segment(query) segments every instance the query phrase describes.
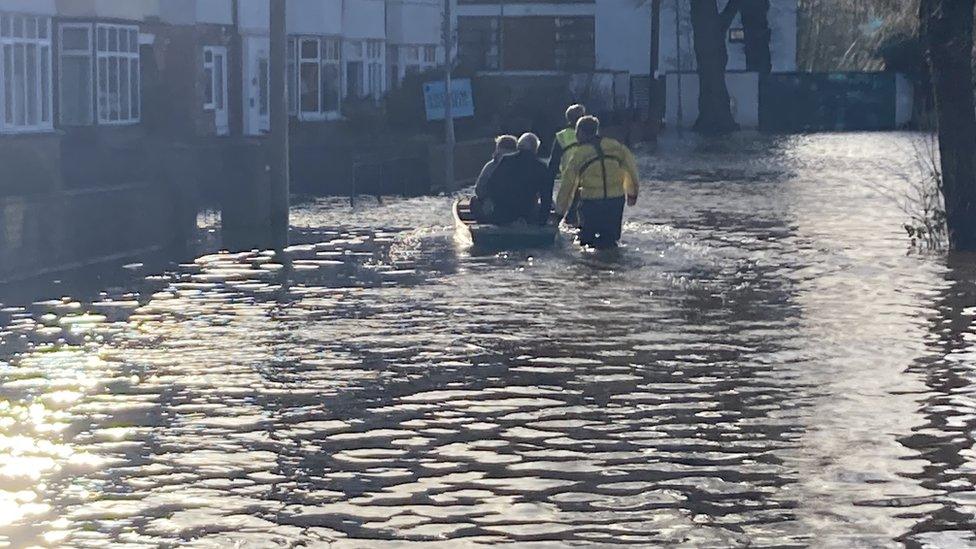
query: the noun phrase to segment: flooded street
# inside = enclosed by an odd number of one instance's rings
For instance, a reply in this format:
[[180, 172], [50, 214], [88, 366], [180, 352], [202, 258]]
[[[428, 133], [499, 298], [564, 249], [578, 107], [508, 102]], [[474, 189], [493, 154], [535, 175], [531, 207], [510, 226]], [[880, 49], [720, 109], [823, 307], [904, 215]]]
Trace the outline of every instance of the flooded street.
[[901, 188], [916, 171], [911, 134], [850, 134], [795, 137], [739, 137], [715, 145], [671, 140], [640, 155], [644, 188], [640, 205], [627, 213], [623, 249], [614, 254], [583, 254], [565, 239], [556, 250], [476, 255], [454, 243], [449, 197], [361, 201], [324, 200], [295, 207], [288, 262], [266, 253], [213, 254], [160, 270], [132, 265], [129, 277], [77, 291], [59, 288], [28, 297], [6, 296], [0, 318], [0, 547], [461, 547], [508, 543], [522, 547], [688, 546], [974, 547], [976, 537], [976, 259], [909, 251], [902, 211], [876, 187]]

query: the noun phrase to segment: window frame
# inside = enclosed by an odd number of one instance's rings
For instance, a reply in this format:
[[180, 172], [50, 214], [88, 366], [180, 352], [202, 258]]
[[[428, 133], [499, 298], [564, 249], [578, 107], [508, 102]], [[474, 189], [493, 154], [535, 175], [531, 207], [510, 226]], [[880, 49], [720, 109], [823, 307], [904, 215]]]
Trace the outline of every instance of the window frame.
[[[53, 40], [52, 35], [53, 27], [52, 18], [46, 15], [30, 14], [15, 12], [0, 12], [0, 134], [25, 134], [50, 132], [54, 130]], [[24, 76], [23, 83], [23, 104], [16, 105], [11, 98], [11, 123], [7, 122], [7, 106], [8, 94], [14, 93], [6, 89], [6, 53], [9, 46], [11, 54], [11, 67], [15, 75], [17, 45], [21, 46]], [[36, 124], [28, 124], [30, 103], [29, 96], [30, 84], [27, 77], [29, 73], [27, 59], [29, 46], [33, 46], [35, 51], [34, 75], [34, 104]], [[28, 36], [27, 28], [21, 23], [21, 36], [15, 36], [13, 19], [29, 18], [34, 20], [33, 37]], [[24, 124], [17, 124], [18, 106], [23, 112]], [[44, 37], [39, 31], [43, 23]], [[45, 48], [47, 62], [44, 70]], [[10, 82], [14, 82], [14, 76], [10, 75]], [[43, 88], [46, 79], [47, 91]], [[46, 121], [44, 117], [46, 111], [47, 117]], [[15, 94], [10, 96], [16, 98]]]
[[[294, 55], [294, 68], [289, 67], [289, 72], [287, 85], [296, 91], [289, 91], [289, 97], [294, 97], [294, 108], [289, 108], [289, 113], [302, 121], [317, 121], [334, 120], [341, 117], [344, 94], [343, 89], [344, 76], [343, 71], [343, 41], [341, 37], [332, 35], [310, 35], [298, 34], [289, 36], [290, 55]], [[304, 110], [301, 103], [302, 64], [317, 63], [318, 69], [317, 96], [317, 103], [318, 111]], [[328, 109], [323, 100], [323, 79], [327, 65], [334, 67], [338, 80], [335, 84], [337, 92], [336, 109]], [[307, 41], [316, 41], [318, 46], [317, 57], [302, 57], [302, 44]]]
[[[58, 100], [58, 121], [61, 126], [80, 127], [95, 125], [95, 97], [94, 93], [95, 75], [95, 62], [92, 55], [94, 44], [94, 29], [91, 23], [64, 22], [58, 24]], [[66, 124], [63, 119], [64, 109], [61, 100], [61, 93], [65, 90], [63, 62], [65, 57], [85, 58], [88, 62], [89, 76], [89, 94], [88, 109], [86, 115], [86, 122], [81, 124]], [[77, 49], [65, 50], [63, 37], [65, 29], [84, 29], [87, 34], [87, 50], [83, 51]]]
[[[95, 123], [99, 125], [112, 126], [129, 126], [141, 123], [142, 107], [141, 71], [142, 66], [138, 40], [139, 30], [138, 25], [94, 22], [93, 25], [94, 31], [92, 35], [93, 47], [93, 58], [95, 66], [93, 83], [95, 111]], [[101, 60], [106, 59], [106, 67], [110, 66], [112, 58], [116, 59], [116, 84], [120, 90], [118, 99], [119, 115], [119, 120], [111, 120], [111, 109], [107, 104], [109, 92], [106, 89], [106, 113], [102, 112], [100, 102], [102, 71]], [[98, 36], [100, 29], [106, 29], [107, 36], [113, 29], [117, 34], [119, 30], [134, 31], [136, 36], [135, 51], [122, 51], [118, 44], [115, 51], [110, 51], [107, 37], [105, 51], [100, 50]], [[129, 117], [123, 120], [121, 110], [121, 72], [118, 68], [122, 59], [127, 61], [126, 65], [129, 73], [127, 82], [130, 87], [127, 92], [130, 96], [129, 103]], [[106, 80], [107, 88], [111, 86], [111, 69], [107, 68]], [[132, 61], [136, 62], [135, 82], [132, 81]], [[132, 100], [133, 96], [139, 101], [138, 109], [133, 109]], [[137, 110], [138, 114], [133, 118], [133, 110]], [[135, 86], [134, 91], [130, 86]]]

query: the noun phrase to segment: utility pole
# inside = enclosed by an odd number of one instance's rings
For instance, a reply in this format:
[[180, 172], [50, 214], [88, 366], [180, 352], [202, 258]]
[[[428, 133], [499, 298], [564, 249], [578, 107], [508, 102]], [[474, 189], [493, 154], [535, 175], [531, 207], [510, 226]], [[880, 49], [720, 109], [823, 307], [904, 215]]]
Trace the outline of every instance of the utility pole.
[[452, 75], [453, 61], [453, 39], [452, 0], [445, 0], [444, 15], [444, 35], [445, 61], [444, 75], [445, 93], [444, 99], [445, 117], [445, 187], [447, 191], [453, 191], [455, 183], [455, 161], [454, 157], [456, 140], [453, 113]]
[[655, 131], [657, 131], [656, 127], [659, 120], [654, 120], [656, 109], [659, 99], [656, 95], [656, 76], [659, 68], [660, 48], [660, 22], [661, 0], [652, 0], [651, 5], [651, 34], [648, 91], [648, 123], [654, 122]]
[[681, 36], [681, 23], [680, 0], [674, 0], [675, 18], [675, 33], [676, 53], [677, 75], [677, 129], [680, 134], [682, 131], [683, 120], [682, 75]]
[[289, 223], [289, 188], [290, 184], [288, 118], [286, 76], [287, 51], [286, 0], [271, 0], [270, 11], [270, 65], [269, 69], [270, 85], [270, 119], [271, 129], [269, 141], [271, 174], [270, 180], [270, 222], [272, 234], [271, 241], [276, 248], [287, 246]]

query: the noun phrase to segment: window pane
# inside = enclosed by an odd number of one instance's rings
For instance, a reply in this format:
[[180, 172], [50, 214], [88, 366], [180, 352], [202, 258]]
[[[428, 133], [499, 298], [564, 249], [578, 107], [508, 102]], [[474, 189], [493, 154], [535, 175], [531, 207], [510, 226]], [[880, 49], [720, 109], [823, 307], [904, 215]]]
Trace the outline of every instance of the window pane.
[[36, 18], [32, 17], [25, 17], [24, 20], [25, 30], [25, 34], [26, 38], [32, 39], [36, 39], [37, 35], [37, 22]]
[[27, 44], [26, 49], [25, 61], [26, 69], [26, 79], [25, 83], [26, 91], [26, 109], [25, 117], [27, 126], [37, 126], [39, 121], [39, 110], [38, 97], [39, 93], [38, 56], [38, 49], [36, 44]]
[[298, 86], [296, 82], [298, 77], [296, 67], [296, 63], [292, 60], [287, 63], [287, 80], [286, 82], [288, 94], [288, 107], [289, 113], [293, 113], [297, 112], [298, 94]]
[[218, 55], [215, 57], [214, 70], [214, 84], [216, 87], [215, 93], [216, 101], [216, 108], [223, 111], [225, 102], [224, 93], [225, 83], [224, 68], [224, 59], [223, 55]]
[[120, 103], [119, 107], [121, 120], [127, 120], [131, 118], [129, 106], [130, 101], [129, 86], [129, 68], [127, 59], [120, 59], [119, 84], [119, 93]]
[[[3, 45], [4, 90], [13, 90], [13, 49], [12, 45]], [[5, 114], [4, 119], [7, 125], [13, 124], [13, 92], [4, 93], [5, 102], [5, 106], [4, 110]]]
[[315, 113], [319, 112], [319, 65], [316, 63], [301, 63], [300, 103], [302, 112], [310, 112]]
[[108, 61], [105, 57], [98, 60], [98, 120], [103, 121], [108, 120], [109, 109], [108, 108]]
[[119, 51], [118, 29], [114, 28], [109, 28], [108, 35], [108, 50], [114, 52]]
[[131, 112], [131, 116], [134, 121], [140, 119], [141, 103], [140, 84], [141, 80], [140, 67], [140, 61], [137, 57], [130, 61], [130, 88], [128, 92], [130, 94]]
[[87, 125], [92, 123], [91, 116], [91, 59], [87, 57], [66, 56], [61, 59], [60, 115], [61, 123], [65, 125]]
[[50, 67], [51, 59], [50, 49], [47, 45], [41, 48], [41, 56], [40, 60], [41, 64], [41, 94], [40, 98], [41, 102], [41, 121], [47, 123], [51, 121], [51, 98], [52, 94], [50, 81], [51, 73]]
[[22, 17], [12, 16], [13, 28], [13, 37], [24, 37], [24, 22]]
[[120, 118], [119, 105], [119, 58], [112, 56], [108, 61], [108, 97], [109, 119], [112, 121], [118, 121]]
[[90, 47], [88, 39], [89, 29], [83, 28], [70, 27], [61, 29], [62, 36], [61, 43], [62, 50], [72, 50], [89, 52]]
[[262, 116], [267, 115], [269, 110], [269, 62], [267, 58], [262, 58], [259, 62], [259, 111]]
[[347, 84], [347, 89], [346, 93], [347, 97], [360, 97], [364, 94], [362, 93], [363, 85], [363, 66], [362, 62], [351, 62], [347, 64], [346, 74]]
[[14, 124], [18, 126], [22, 126], [26, 125], [26, 111], [25, 106], [26, 100], [24, 83], [26, 76], [25, 58], [26, 52], [25, 48], [23, 44], [14, 44], [14, 66], [13, 89], [14, 100], [13, 104], [14, 112]]
[[138, 53], [139, 49], [138, 40], [138, 31], [134, 30], [129, 30], [129, 51], [134, 53]]
[[213, 70], [209, 67], [204, 69], [205, 98], [205, 105], [209, 106], [213, 104]]
[[99, 27], [97, 31], [97, 47], [98, 51], [103, 51], [103, 52], [108, 50], [108, 30], [104, 27]]
[[322, 65], [322, 95], [323, 111], [328, 112], [334, 112], [339, 110], [339, 100], [340, 80], [339, 67], [337, 64], [330, 63]]
[[304, 59], [310, 59], [317, 60], [319, 56], [319, 43], [317, 39], [315, 40], [302, 40], [301, 45], [301, 57]]
[[38, 37], [42, 39], [48, 38], [48, 28], [50, 23], [50, 19], [43, 18], [38, 20]]
[[5, 37], [9, 37], [11, 33], [10, 29], [11, 21], [11, 17], [7, 16], [0, 16], [0, 36]]
[[208, 49], [205, 49], [204, 54], [204, 62], [207, 63], [212, 63], [213, 59], [213, 55], [212, 50]]

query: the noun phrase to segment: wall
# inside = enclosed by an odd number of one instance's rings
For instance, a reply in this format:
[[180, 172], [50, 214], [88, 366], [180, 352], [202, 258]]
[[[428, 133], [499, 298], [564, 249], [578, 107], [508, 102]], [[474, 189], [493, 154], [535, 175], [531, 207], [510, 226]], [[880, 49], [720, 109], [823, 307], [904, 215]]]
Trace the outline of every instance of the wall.
[[[693, 39], [693, 30], [690, 19], [690, 3], [681, 2], [680, 23], [677, 27], [680, 31], [680, 67], [678, 63], [678, 51], [675, 32], [676, 27], [674, 3], [669, 1], [663, 1], [661, 11], [660, 64], [659, 72], [687, 71], [694, 72], [696, 67]], [[770, 42], [773, 72], [791, 72], [796, 70], [797, 26], [797, 0], [772, 0], [768, 17], [771, 30]], [[727, 43], [729, 58], [727, 69], [731, 71], [744, 71], [746, 67], [744, 45], [740, 43]], [[741, 18], [737, 15], [731, 27], [741, 27]]]
[[344, 37], [351, 39], [385, 39], [386, 35], [385, 22], [385, 0], [345, 0], [343, 8], [342, 31]]
[[[731, 72], [726, 74], [726, 80], [731, 98], [733, 119], [744, 129], [755, 129], [759, 127], [759, 74], [752, 72]], [[690, 129], [698, 118], [699, 83], [697, 74], [681, 74], [681, 97], [682, 117], [681, 126]], [[679, 75], [671, 72], [667, 77], [666, 108], [665, 119], [669, 127], [678, 127], [678, 85]]]
[[266, 34], [269, 32], [270, 6], [268, 0], [239, 0], [238, 10], [239, 26], [243, 34]]
[[432, 44], [441, 42], [442, 13], [441, 4], [436, 0], [394, 0], [387, 5], [387, 40], [392, 44]]
[[637, 8], [635, 0], [598, 0], [597, 5], [596, 30], [596, 66], [598, 70], [625, 71], [635, 75], [648, 75], [650, 68], [650, 20], [651, 16], [650, 1]]
[[57, 0], [58, 13], [63, 16], [70, 17], [89, 17], [114, 18], [135, 21], [142, 21], [149, 17], [160, 15], [160, 0]]
[[57, 14], [55, 0], [0, 0], [0, 11], [16, 13], [38, 14], [47, 15], [53, 15]]
[[460, 4], [455, 11], [459, 16], [500, 16], [502, 9], [506, 17], [535, 16], [556, 16], [595, 15], [597, 10], [595, 3], [575, 2], [564, 2], [520, 3], [506, 0], [503, 9], [499, 1], [477, 4]]
[[287, 7], [287, 21], [288, 33], [293, 34], [338, 35], [343, 32], [342, 20], [342, 0], [289, 0]]
[[233, 13], [232, 0], [162, 0], [159, 5], [159, 15], [164, 22], [176, 25], [192, 25], [198, 23], [228, 25], [233, 25]]

